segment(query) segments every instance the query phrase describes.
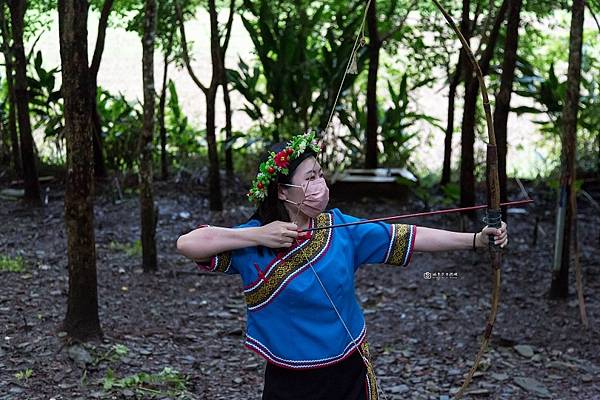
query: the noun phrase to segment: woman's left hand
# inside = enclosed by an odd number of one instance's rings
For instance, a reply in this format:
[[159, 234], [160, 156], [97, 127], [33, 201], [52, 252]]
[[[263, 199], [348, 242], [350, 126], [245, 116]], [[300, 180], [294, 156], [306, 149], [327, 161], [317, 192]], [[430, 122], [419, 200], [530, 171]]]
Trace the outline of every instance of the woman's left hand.
[[507, 227], [506, 223], [502, 221], [500, 228], [494, 228], [486, 226], [477, 235], [477, 241], [478, 247], [487, 247], [489, 242], [488, 236], [493, 235], [495, 244], [503, 248], [508, 244], [508, 236]]

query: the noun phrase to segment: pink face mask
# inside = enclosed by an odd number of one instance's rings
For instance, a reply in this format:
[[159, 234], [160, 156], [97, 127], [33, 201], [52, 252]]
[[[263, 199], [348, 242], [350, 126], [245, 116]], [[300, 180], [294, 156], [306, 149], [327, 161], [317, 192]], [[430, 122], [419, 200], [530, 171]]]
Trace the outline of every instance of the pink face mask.
[[[304, 194], [304, 200], [298, 203], [285, 199], [284, 201], [297, 205], [303, 213], [312, 218], [316, 217], [325, 210], [329, 200], [329, 191], [325, 179], [321, 177], [302, 185], [302, 186], [290, 184], [283, 184], [281, 185], [295, 187], [302, 189]], [[306, 189], [308, 185], [308, 191]]]

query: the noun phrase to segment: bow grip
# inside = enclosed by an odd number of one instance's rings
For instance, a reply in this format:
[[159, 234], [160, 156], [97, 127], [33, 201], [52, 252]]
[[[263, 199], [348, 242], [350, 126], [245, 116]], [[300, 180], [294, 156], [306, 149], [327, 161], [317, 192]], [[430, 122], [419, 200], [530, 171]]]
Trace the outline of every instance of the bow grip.
[[[486, 214], [483, 221], [488, 227], [496, 228], [497, 229], [501, 228], [501, 217], [502, 217], [500, 209], [487, 209]], [[488, 236], [490, 250], [498, 252], [501, 251], [500, 245], [494, 243], [494, 238], [493, 234]]]

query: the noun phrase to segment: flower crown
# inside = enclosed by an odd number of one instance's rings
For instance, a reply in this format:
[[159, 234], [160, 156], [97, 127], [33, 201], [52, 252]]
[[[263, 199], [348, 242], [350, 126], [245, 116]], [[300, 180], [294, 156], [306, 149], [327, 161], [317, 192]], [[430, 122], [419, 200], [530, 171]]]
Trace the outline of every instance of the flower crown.
[[289, 172], [288, 167], [290, 161], [299, 157], [308, 148], [318, 154], [321, 150], [315, 138], [315, 133], [307, 133], [295, 136], [289, 141], [284, 149], [277, 153], [271, 152], [268, 160], [260, 164], [259, 168], [259, 172], [253, 181], [251, 188], [247, 194], [248, 199], [252, 202], [260, 202], [266, 197], [269, 183], [276, 178], [276, 173], [280, 173], [286, 176]]

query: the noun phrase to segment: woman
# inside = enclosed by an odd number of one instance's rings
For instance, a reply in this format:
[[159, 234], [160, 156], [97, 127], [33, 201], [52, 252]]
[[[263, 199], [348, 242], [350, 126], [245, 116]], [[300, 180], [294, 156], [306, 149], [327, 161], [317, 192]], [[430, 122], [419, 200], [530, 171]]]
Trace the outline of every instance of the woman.
[[[320, 166], [316, 159], [320, 150], [312, 133], [294, 137], [290, 142], [275, 145], [263, 163], [248, 195], [258, 206], [255, 214], [245, 223], [230, 229], [205, 225], [178, 238], [177, 250], [209, 271], [241, 275], [247, 307], [246, 346], [267, 359], [263, 399], [323, 399], [334, 400], [377, 399], [377, 384], [369, 358], [364, 317], [355, 296], [354, 273], [363, 264], [387, 264], [407, 266], [414, 251], [438, 251], [465, 249], [488, 246], [488, 235], [494, 235], [496, 243], [503, 247], [508, 243], [506, 223], [499, 229], [485, 227], [480, 233], [463, 233], [420, 227], [406, 224], [368, 223], [337, 228], [325, 228], [330, 225], [359, 221], [336, 208], [325, 212], [329, 199], [327, 186]], [[323, 228], [302, 233], [298, 232], [311, 228]]]

